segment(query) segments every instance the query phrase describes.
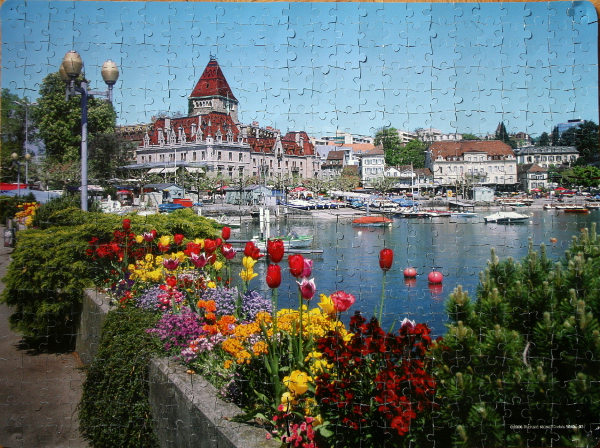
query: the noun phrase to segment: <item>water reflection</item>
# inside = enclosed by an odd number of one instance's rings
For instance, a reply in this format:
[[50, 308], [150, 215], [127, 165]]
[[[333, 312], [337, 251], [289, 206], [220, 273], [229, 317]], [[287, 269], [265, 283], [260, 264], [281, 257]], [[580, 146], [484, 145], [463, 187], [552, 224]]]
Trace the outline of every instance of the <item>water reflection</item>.
[[[387, 273], [384, 326], [407, 317], [430, 324], [436, 335], [443, 335], [445, 318], [444, 303], [449, 294], [459, 285], [474, 299], [480, 273], [485, 267], [493, 247], [501, 259], [509, 257], [520, 259], [526, 254], [530, 240], [536, 250], [544, 242], [550, 258], [559, 259], [571, 242], [572, 236], [599, 219], [600, 212], [596, 211], [586, 215], [574, 215], [538, 210], [533, 212], [529, 223], [514, 225], [483, 223], [476, 220], [417, 220], [397, 219], [391, 228], [355, 228], [346, 220], [281, 219], [272, 225], [273, 233], [285, 234], [291, 229], [297, 233], [314, 235], [314, 248], [323, 249], [322, 255], [309, 255], [315, 262], [313, 273], [318, 288], [317, 293], [329, 294], [341, 290], [355, 295], [358, 301], [346, 314], [358, 309], [369, 315], [373, 315], [381, 296], [382, 274], [377, 261], [381, 248], [388, 247], [394, 250], [394, 267]], [[280, 307], [295, 307], [297, 303], [297, 285], [284, 268], [283, 282], [279, 292]], [[265, 262], [254, 266], [260, 276], [252, 282], [251, 286], [269, 293], [264, 281]], [[433, 270], [439, 270], [444, 277], [441, 285], [430, 285], [426, 275]], [[240, 230], [239, 238], [248, 238], [259, 231], [252, 225]], [[409, 266], [415, 268], [419, 275], [413, 279], [404, 279], [403, 270]]]

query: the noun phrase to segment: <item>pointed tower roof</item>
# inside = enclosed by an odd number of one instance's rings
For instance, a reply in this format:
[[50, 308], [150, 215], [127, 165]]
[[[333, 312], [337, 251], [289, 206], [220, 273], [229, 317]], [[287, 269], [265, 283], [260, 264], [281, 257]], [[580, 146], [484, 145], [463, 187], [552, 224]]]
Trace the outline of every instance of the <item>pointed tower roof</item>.
[[195, 87], [191, 93], [190, 98], [212, 97], [219, 96], [227, 98], [230, 100], [237, 101], [217, 61], [213, 56], [209, 62]]

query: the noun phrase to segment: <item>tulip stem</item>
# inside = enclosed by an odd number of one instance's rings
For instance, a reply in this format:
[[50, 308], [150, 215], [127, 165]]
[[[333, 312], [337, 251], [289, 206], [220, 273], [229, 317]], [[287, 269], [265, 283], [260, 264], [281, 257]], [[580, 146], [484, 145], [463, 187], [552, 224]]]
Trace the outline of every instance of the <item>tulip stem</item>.
[[382, 290], [380, 304], [378, 316], [378, 321], [381, 326], [383, 309], [384, 305], [385, 295], [386, 275], [387, 271], [383, 271], [382, 288]]
[[301, 291], [299, 290], [298, 294], [299, 300], [299, 328], [298, 349], [299, 349], [298, 356], [299, 359], [295, 360], [298, 367], [303, 366], [303, 300]]

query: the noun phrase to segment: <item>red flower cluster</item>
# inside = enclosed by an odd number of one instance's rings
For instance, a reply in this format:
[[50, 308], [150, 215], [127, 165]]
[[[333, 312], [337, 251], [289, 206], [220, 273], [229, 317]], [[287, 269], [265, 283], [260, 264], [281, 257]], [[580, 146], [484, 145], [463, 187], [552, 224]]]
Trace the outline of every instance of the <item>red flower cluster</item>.
[[135, 239], [136, 235], [131, 232], [127, 232], [119, 230], [115, 230], [113, 234], [113, 238], [110, 242], [99, 244], [98, 238], [94, 237], [88, 242], [88, 247], [86, 251], [86, 255], [94, 259], [103, 258], [115, 261], [122, 261], [126, 254], [129, 259], [142, 259], [146, 252], [144, 248], [137, 245]]
[[[329, 420], [333, 420], [343, 428], [350, 428], [355, 431], [372, 425], [378, 420], [381, 427], [386, 426], [384, 420], [388, 421], [390, 426], [400, 436], [407, 434], [410, 428], [411, 421], [417, 417], [418, 413], [432, 408], [436, 385], [435, 381], [426, 371], [425, 355], [431, 344], [430, 329], [424, 324], [403, 324], [397, 333], [385, 333], [380, 327], [377, 319], [373, 318], [367, 323], [365, 318], [357, 311], [350, 321], [350, 332], [355, 334], [348, 343], [337, 333], [333, 332], [317, 341], [317, 347], [327, 361], [336, 365], [336, 375], [324, 374], [316, 379], [316, 399]], [[358, 385], [355, 379], [359, 377], [363, 379]], [[366, 383], [373, 386], [365, 388]]]

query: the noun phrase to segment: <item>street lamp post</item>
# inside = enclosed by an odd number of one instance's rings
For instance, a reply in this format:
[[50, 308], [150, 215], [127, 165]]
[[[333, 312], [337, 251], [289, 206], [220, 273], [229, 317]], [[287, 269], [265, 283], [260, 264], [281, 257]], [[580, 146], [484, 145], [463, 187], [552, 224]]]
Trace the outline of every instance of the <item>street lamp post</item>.
[[67, 84], [66, 91], [66, 97], [68, 98], [77, 94], [81, 94], [81, 110], [82, 108], [81, 130], [81, 209], [88, 212], [88, 186], [87, 171], [88, 159], [87, 134], [88, 114], [87, 112], [88, 94], [105, 96], [108, 101], [112, 101], [112, 93], [113, 87], [118, 79], [119, 73], [117, 65], [112, 60], [108, 60], [102, 65], [101, 74], [104, 81], [108, 86], [108, 91], [88, 91], [87, 82], [85, 78], [76, 85], [76, 78], [82, 73], [83, 67], [83, 62], [79, 54], [74, 51], [68, 51], [64, 58], [59, 71], [62, 79]]
[[13, 101], [13, 103], [25, 108], [26, 115], [25, 118], [25, 153], [26, 175], [25, 174], [26, 181], [26, 185], [28, 185], [28, 162], [31, 158], [31, 155], [29, 154], [28, 131], [28, 110], [29, 106], [34, 106], [38, 104], [36, 102], [30, 103], [24, 100], [22, 102], [18, 101]]
[[[19, 155], [16, 152], [11, 154], [11, 158], [13, 159], [13, 163], [17, 165], [17, 196], [20, 196], [21, 183], [20, 182], [20, 169], [21, 163], [19, 159]], [[26, 166], [31, 157], [32, 156], [28, 153], [27, 152], [24, 156]]]

